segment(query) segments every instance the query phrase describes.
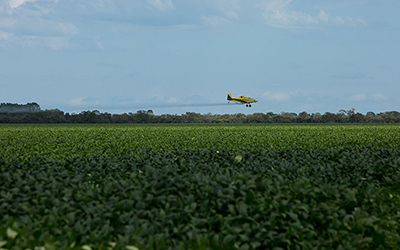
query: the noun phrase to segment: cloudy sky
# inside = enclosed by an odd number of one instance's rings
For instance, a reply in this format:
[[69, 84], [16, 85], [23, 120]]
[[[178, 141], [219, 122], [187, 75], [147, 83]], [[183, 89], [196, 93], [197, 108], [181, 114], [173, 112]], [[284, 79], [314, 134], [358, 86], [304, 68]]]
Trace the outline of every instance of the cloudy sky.
[[[151, 109], [157, 114], [178, 114], [189, 112], [220, 114], [230, 113], [281, 112], [336, 112], [340, 109], [354, 108], [361, 113], [400, 110], [400, 14], [400, 1], [396, 0], [139, 0], [0, 0], [0, 103], [18, 103], [37, 102], [44, 109], [60, 109], [66, 112], [77, 112], [91, 110], [114, 113], [135, 112], [140, 109]], [[256, 97], [260, 101], [251, 108], [240, 105], [226, 105], [226, 96], [229, 92], [234, 96], [242, 95]]]

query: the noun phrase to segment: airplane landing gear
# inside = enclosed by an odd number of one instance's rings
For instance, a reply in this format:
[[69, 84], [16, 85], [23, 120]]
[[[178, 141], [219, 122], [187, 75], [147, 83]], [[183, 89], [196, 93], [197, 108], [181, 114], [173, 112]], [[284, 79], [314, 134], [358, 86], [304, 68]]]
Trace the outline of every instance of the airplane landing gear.
[[246, 104], [246, 108], [247, 107], [250, 105]]
[[251, 107], [251, 104], [249, 104], [249, 107]]

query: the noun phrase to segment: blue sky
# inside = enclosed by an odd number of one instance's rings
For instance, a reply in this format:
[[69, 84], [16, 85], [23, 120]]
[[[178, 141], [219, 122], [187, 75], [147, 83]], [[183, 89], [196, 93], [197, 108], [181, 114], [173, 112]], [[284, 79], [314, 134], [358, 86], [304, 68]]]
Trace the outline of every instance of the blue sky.
[[[360, 113], [399, 110], [400, 102], [400, 14], [400, 1], [396, 0], [281, 0], [61, 0], [0, 0], [0, 102], [22, 103], [37, 102], [44, 109], [60, 109], [66, 112], [80, 112], [84, 110], [96, 110], [113, 113], [135, 112], [140, 109], [151, 109], [157, 114], [179, 114], [190, 112], [220, 114], [267, 112], [332, 112], [336, 113], [340, 109], [354, 108]], [[260, 101], [251, 108], [240, 105], [226, 105], [226, 93], [255, 97]]]

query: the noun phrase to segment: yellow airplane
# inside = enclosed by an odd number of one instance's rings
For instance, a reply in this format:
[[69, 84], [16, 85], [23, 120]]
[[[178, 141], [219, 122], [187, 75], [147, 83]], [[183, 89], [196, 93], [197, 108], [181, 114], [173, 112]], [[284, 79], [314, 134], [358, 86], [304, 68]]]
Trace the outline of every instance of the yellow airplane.
[[242, 95], [236, 98], [233, 98], [231, 94], [229, 93], [227, 97], [228, 102], [232, 101], [235, 102], [242, 104], [246, 104], [246, 107], [251, 107], [251, 103], [259, 102], [256, 99], [248, 97], [245, 97]]

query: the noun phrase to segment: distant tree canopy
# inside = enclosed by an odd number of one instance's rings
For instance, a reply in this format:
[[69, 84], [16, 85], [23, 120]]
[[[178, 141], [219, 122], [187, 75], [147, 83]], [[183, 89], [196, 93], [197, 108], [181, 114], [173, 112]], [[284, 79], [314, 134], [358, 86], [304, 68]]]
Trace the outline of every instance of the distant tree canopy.
[[0, 105], [0, 112], [1, 114], [16, 113], [29, 113], [41, 111], [39, 104], [38, 104], [34, 102], [30, 103], [24, 104], [2, 103]]
[[323, 114], [317, 113], [308, 113], [304, 111], [298, 114], [290, 112], [282, 112], [278, 114], [271, 112], [250, 114], [246, 115], [241, 113], [233, 114], [202, 114], [190, 112], [180, 115], [173, 115], [169, 114], [155, 115], [152, 110], [139, 110], [135, 113], [114, 114], [106, 113], [102, 113], [97, 110], [89, 111], [83, 111], [78, 114], [69, 114], [57, 109], [51, 110], [41, 110], [37, 103], [29, 103], [25, 105], [2, 103], [0, 106], [0, 123], [133, 123], [231, 123], [400, 123], [400, 113], [396, 111], [389, 111], [376, 114], [370, 110], [366, 115], [356, 112], [354, 108], [347, 110], [342, 109], [335, 113], [327, 112]]

